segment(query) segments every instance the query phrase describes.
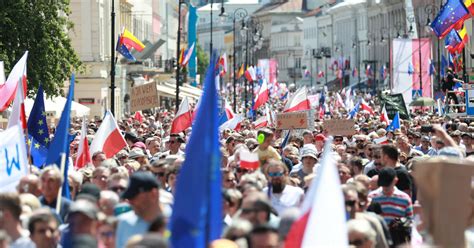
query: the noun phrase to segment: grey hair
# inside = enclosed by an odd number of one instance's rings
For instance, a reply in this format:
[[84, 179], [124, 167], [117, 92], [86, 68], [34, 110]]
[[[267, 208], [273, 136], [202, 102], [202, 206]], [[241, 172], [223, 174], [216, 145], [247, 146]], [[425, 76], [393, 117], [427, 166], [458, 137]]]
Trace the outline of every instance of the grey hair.
[[355, 232], [360, 233], [364, 235], [370, 240], [375, 243], [376, 238], [376, 234], [375, 230], [371, 227], [368, 221], [364, 219], [352, 219], [347, 222], [348, 232], [348, 233]]

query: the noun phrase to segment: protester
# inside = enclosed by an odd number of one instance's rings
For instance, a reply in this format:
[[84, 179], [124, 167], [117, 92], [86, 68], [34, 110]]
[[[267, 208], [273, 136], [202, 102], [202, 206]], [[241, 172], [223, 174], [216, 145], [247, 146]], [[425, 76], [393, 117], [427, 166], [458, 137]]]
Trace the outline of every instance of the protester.
[[23, 228], [21, 224], [20, 217], [22, 210], [20, 203], [20, 199], [17, 193], [0, 193], [0, 229], [4, 230], [8, 236], [10, 241], [9, 247], [16, 248], [22, 248], [35, 247], [35, 244], [31, 240], [28, 231]]

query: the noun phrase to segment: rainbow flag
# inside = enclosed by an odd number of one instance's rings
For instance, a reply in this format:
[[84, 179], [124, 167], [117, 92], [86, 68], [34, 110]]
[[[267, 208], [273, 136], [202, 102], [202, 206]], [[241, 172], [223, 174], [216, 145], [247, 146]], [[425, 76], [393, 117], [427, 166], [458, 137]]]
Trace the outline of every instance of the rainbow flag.
[[125, 44], [129, 49], [132, 47], [139, 52], [141, 52], [145, 47], [145, 45], [129, 31], [126, 29], [125, 28], [121, 36], [121, 40], [122, 44]]

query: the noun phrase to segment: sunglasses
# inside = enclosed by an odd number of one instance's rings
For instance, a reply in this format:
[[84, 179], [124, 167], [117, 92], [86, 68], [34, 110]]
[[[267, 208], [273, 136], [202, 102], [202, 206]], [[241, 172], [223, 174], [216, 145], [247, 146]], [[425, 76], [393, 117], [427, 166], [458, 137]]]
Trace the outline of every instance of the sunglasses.
[[356, 202], [355, 200], [346, 200], [345, 203], [346, 206], [353, 207], [355, 206]]
[[110, 190], [116, 192], [121, 192], [125, 190], [127, 188], [120, 186], [114, 186], [116, 187], [111, 187]]
[[237, 168], [236, 171], [238, 173], [248, 173], [250, 170], [245, 169], [241, 168]]
[[227, 179], [224, 181], [231, 183], [229, 182], [234, 182], [237, 180], [233, 179]]
[[367, 242], [367, 238], [363, 238], [365, 239], [358, 239], [352, 240], [348, 243], [351, 245], [356, 246], [362, 246], [365, 242], [366, 240]]
[[114, 232], [110, 231], [106, 232], [102, 232], [99, 234], [103, 237], [108, 237], [106, 238], [113, 237], [114, 236]]
[[269, 172], [268, 175], [270, 177], [279, 177], [283, 176], [283, 172]]
[[153, 175], [155, 175], [157, 177], [162, 177], [166, 174], [163, 172], [156, 172], [158, 173], [153, 173]]
[[356, 151], [347, 151], [348, 154], [356, 154]]
[[335, 142], [342, 142], [344, 140], [342, 139], [334, 139]]

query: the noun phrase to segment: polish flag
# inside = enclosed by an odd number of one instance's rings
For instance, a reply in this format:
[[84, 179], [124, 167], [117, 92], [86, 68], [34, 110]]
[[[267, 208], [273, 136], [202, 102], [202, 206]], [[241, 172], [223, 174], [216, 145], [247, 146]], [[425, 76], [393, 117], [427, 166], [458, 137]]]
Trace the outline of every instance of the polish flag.
[[325, 75], [323, 71], [319, 71], [318, 74], [318, 78], [323, 78]]
[[233, 112], [232, 108], [226, 99], [225, 101], [224, 99], [225, 103], [225, 110], [228, 121], [229, 120], [233, 118], [235, 114]]
[[96, 133], [92, 143], [90, 147], [90, 154], [93, 154], [98, 151], [103, 151], [107, 158], [111, 158], [122, 149], [128, 145], [125, 140], [121, 134], [120, 130], [111, 112], [107, 111], [102, 123]]
[[310, 101], [308, 100], [306, 87], [302, 87], [295, 92], [288, 101], [285, 107], [283, 112], [292, 112], [296, 111], [309, 110], [310, 108]]
[[219, 128], [220, 131], [227, 128], [233, 130], [239, 129], [240, 128], [240, 124], [244, 119], [242, 115], [235, 115], [234, 118], [231, 119], [223, 123]]
[[255, 129], [262, 128], [268, 126], [268, 120], [267, 116], [263, 116], [259, 118], [255, 121], [253, 123]]
[[21, 126], [23, 130], [27, 128], [26, 117], [24, 103], [24, 98], [25, 98], [22, 90], [17, 90], [22, 88], [23, 86], [23, 80], [19, 80], [18, 83], [18, 88], [16, 91], [16, 96], [11, 109], [11, 115], [9, 119], [8, 125], [7, 127], [9, 128], [14, 126], [17, 125]]
[[263, 105], [268, 101], [269, 97], [269, 91], [267, 83], [268, 82], [264, 79], [261, 87], [260, 88], [255, 100], [254, 108], [253, 109], [255, 110], [259, 108], [259, 107]]
[[375, 113], [371, 107], [362, 99], [361, 104], [360, 103], [361, 110], [363, 110], [368, 111], [371, 115], [375, 115]]
[[300, 208], [301, 214], [297, 220], [292, 225], [285, 241], [285, 248], [302, 247], [348, 247], [348, 243], [345, 202], [341, 187], [338, 171], [331, 146], [332, 142], [332, 138], [328, 138], [325, 144], [321, 166], [318, 170], [318, 175], [313, 179]]
[[345, 105], [343, 100], [340, 94], [338, 93], [336, 93], [336, 102], [337, 106], [335, 107], [340, 107], [345, 108]]
[[382, 109], [382, 114], [381, 112], [380, 120], [381, 122], [385, 122], [388, 126], [389, 124], [389, 119], [385, 106]]
[[0, 112], [5, 111], [16, 96], [16, 91], [18, 87], [19, 79], [21, 79], [23, 84], [23, 99], [27, 94], [27, 84], [26, 77], [27, 69], [26, 71], [28, 52], [27, 50], [22, 57], [15, 65], [11, 71], [7, 79], [4, 83], [0, 84]]
[[81, 131], [81, 135], [76, 159], [74, 167], [77, 169], [83, 168], [84, 167], [92, 161], [91, 158], [88, 142], [87, 135], [87, 127], [86, 118], [84, 115], [83, 119]]
[[245, 78], [249, 81], [253, 81], [257, 80], [256, 72], [253, 66], [249, 66], [251, 67], [248, 67], [244, 74]]
[[222, 76], [227, 73], [227, 57], [225, 52], [220, 58], [219, 61], [219, 63], [222, 67], [221, 76]]
[[381, 144], [379, 145], [385, 144], [389, 144], [388, 139], [386, 136], [382, 136], [384, 137], [378, 138], [373, 140], [375, 144]]
[[258, 155], [257, 153], [254, 153], [247, 150], [242, 150], [240, 153], [240, 158], [239, 167], [241, 168], [250, 169], [254, 170], [259, 168], [260, 165]]
[[192, 111], [187, 98], [186, 96], [181, 103], [178, 111], [172, 123], [171, 129], [171, 133], [179, 133], [186, 130], [188, 128], [192, 126], [192, 122], [193, 118]]
[[190, 59], [194, 49], [195, 43], [193, 43], [189, 49], [185, 52], [185, 55], [181, 64], [182, 66], [186, 66], [188, 63]]

